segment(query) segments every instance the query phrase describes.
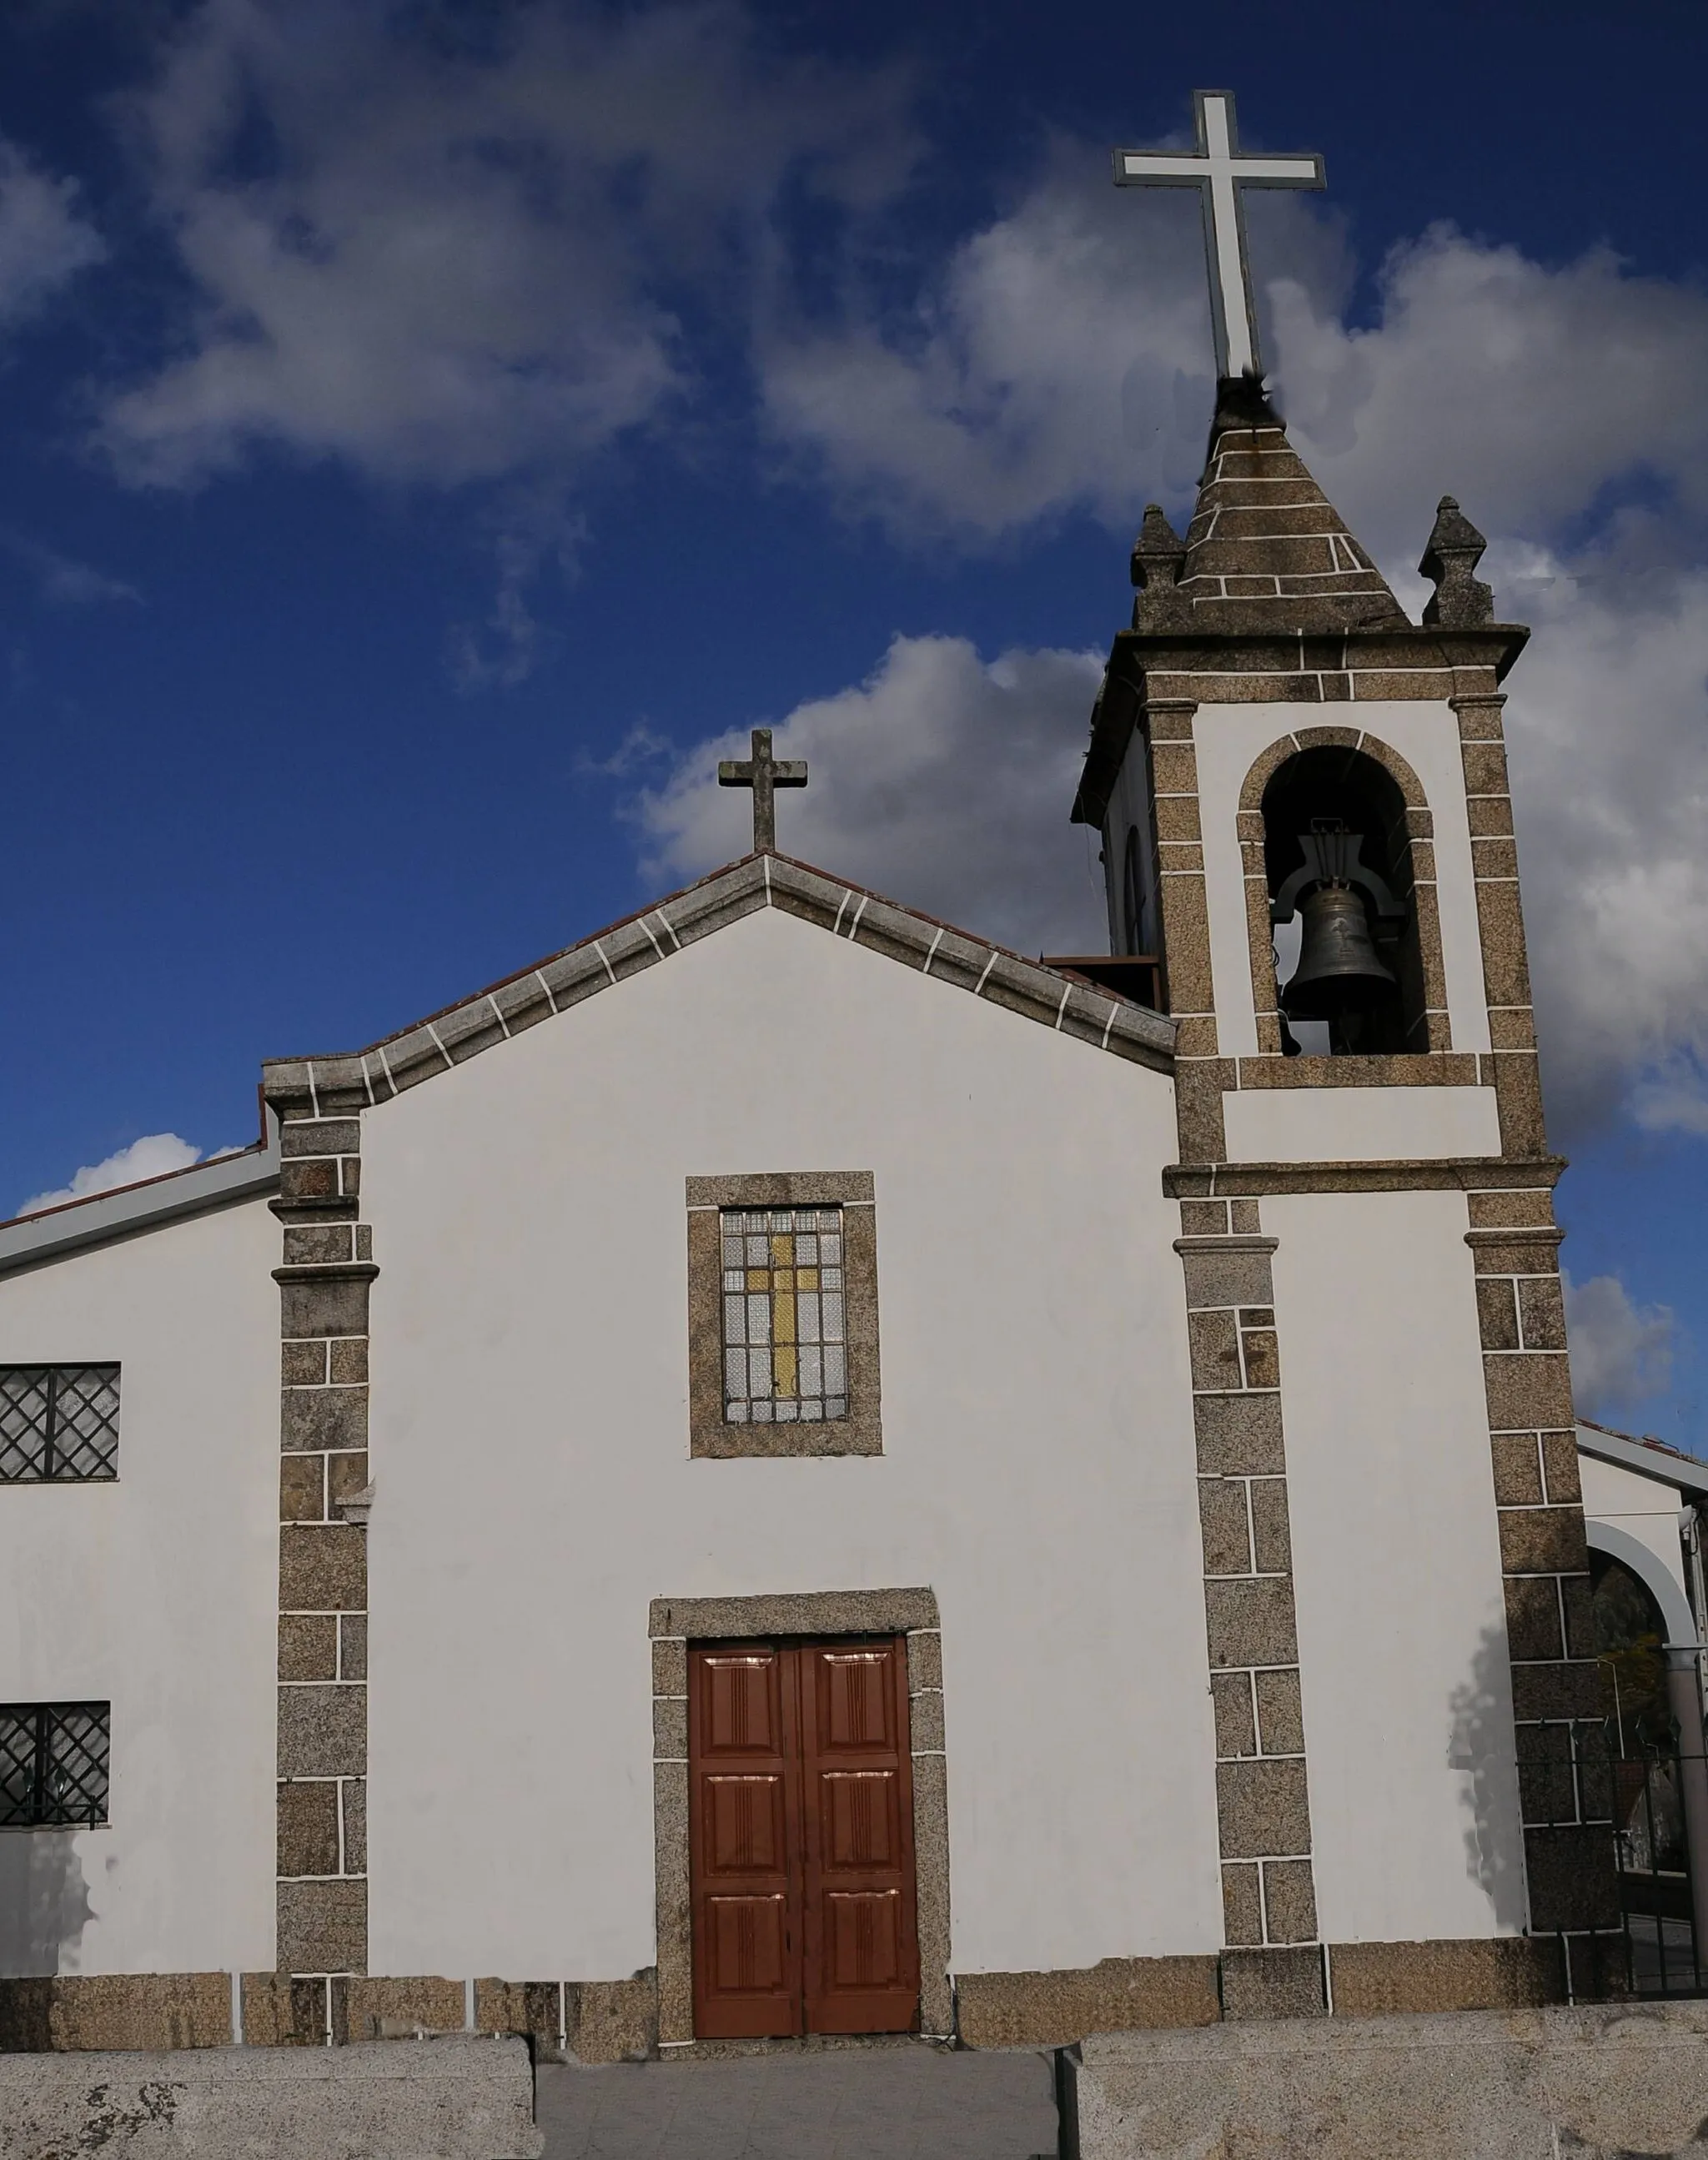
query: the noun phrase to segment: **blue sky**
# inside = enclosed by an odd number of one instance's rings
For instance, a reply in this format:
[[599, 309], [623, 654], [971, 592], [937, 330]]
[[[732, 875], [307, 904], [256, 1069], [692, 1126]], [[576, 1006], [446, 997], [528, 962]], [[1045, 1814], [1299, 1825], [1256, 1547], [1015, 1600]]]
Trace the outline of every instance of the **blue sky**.
[[0, 861], [0, 960], [10, 1024], [0, 1083], [0, 1211], [124, 1155], [132, 1171], [251, 1138], [259, 1058], [359, 1044], [580, 935], [740, 847], [741, 807], [707, 785], [721, 735], [769, 722], [815, 780], [781, 807], [782, 844], [1031, 950], [1078, 941], [1097, 920], [1093, 864], [1066, 814], [1098, 660], [1128, 610], [1126, 546], [1149, 496], [1185, 511], [1210, 404], [1207, 304], [1191, 198], [1109, 187], [1108, 150], [1181, 134], [1194, 86], [1232, 88], [1248, 144], [1325, 153], [1327, 194], [1255, 201], [1251, 230], [1269, 353], [1295, 441], [1408, 603], [1437, 496], [1453, 491], [1485, 531], [1503, 612], [1537, 626], [1508, 712], [1551, 1119], [1574, 1167], [1560, 1189], [1581, 1392], [1610, 1418], [1705, 1448], [1701, 1337], [1708, 1175], [1708, 398], [1696, 100], [1708, 36], [1696, 7], [1480, 4], [1415, 13], [1346, 6], [368, 7], [352, 0], [108, 8], [34, 0], [0, 20], [0, 678], [8, 822]]

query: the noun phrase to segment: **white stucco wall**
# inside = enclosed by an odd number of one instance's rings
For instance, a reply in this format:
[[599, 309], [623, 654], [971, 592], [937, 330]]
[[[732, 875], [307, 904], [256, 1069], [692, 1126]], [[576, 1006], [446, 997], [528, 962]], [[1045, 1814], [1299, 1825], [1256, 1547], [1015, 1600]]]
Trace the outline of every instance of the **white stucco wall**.
[[1301, 709], [1297, 704], [1203, 704], [1193, 721], [1218, 1043], [1223, 1056], [1256, 1055], [1258, 1046], [1238, 818], [1240, 791], [1254, 761], [1266, 747], [1302, 726], [1330, 723], [1360, 727], [1402, 755], [1418, 774], [1433, 815], [1439, 914], [1452, 1046], [1457, 1051], [1488, 1051], [1490, 1045], [1457, 717], [1444, 701], [1364, 701], [1353, 705]]
[[110, 1826], [83, 1830], [0, 1829], [0, 1975], [270, 1969], [273, 1957], [273, 1799], [278, 1525], [278, 1225], [259, 1198], [0, 1280], [0, 1363], [120, 1362], [119, 1478], [99, 1484], [0, 1485], [0, 1700], [108, 1700], [113, 1706]]
[[1319, 1921], [1326, 1938], [1339, 1941], [1484, 1936], [1521, 1929], [1526, 1913], [1513, 1757], [1511, 1694], [1487, 1425], [1465, 1198], [1456, 1192], [1265, 1197], [1264, 1226], [1280, 1239], [1274, 1262]]
[[1225, 1091], [1223, 1098], [1228, 1155], [1232, 1161], [1343, 1161], [1441, 1159], [1499, 1155], [1500, 1141], [1497, 1096], [1493, 1088], [1457, 1086], [1320, 1088], [1276, 1088]]
[[[376, 1226], [370, 1825], [371, 1970], [617, 1976], [655, 1957], [648, 1601], [656, 1597], [929, 1585], [942, 1612], [955, 1968], [961, 1970], [1083, 1967], [1103, 1957], [1212, 1950], [1223, 1934], [1183, 1301], [1159, 1167], [1176, 1153], [1171, 1083], [776, 912], [759, 913], [365, 1119], [365, 1204]], [[876, 1181], [885, 1452], [880, 1459], [694, 1462], [688, 1458], [685, 1176], [812, 1167], [872, 1170]]]

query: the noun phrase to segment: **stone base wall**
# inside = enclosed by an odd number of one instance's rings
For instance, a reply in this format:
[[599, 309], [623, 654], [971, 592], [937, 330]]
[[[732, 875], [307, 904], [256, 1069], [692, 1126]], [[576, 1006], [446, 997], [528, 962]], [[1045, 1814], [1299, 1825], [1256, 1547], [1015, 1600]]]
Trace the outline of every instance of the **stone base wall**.
[[1568, 2152], [1579, 2160], [1701, 2160], [1708, 2141], [1708, 2002], [1383, 2017], [1224, 2024], [1207, 2031], [1100, 2035], [1085, 2043], [1079, 2063], [1065, 2056], [1080, 2160], [1199, 2160], [1203, 2154], [1263, 2154], [1265, 2160], [1554, 2160]]
[[0, 2160], [51, 2160], [54, 2156], [98, 2152], [112, 2160], [535, 2160], [544, 2143], [532, 2121], [532, 2069], [521, 2043], [456, 2038], [407, 2047], [317, 2050], [247, 2048], [190, 2053], [85, 2054], [59, 2058], [0, 2054]]
[[[220, 2048], [241, 2040], [252, 2048], [320, 2047], [462, 2034], [527, 2038], [536, 2057], [599, 2064], [643, 2060], [659, 2052], [659, 1981], [651, 1968], [620, 1981], [466, 1980], [436, 1976], [305, 1979], [277, 1972], [239, 1975], [221, 1973], [0, 1980], [0, 2053]], [[1338, 2019], [1526, 2007], [1561, 2002], [1565, 1990], [1558, 1943], [1555, 1939], [1505, 1938], [1309, 1947], [1143, 1959], [1108, 1959], [1089, 1969], [961, 1974], [953, 1977], [953, 2033], [973, 2048], [1072, 2045], [1090, 2034], [1193, 2028], [1243, 2018], [1320, 2015], [1326, 1998]]]
[[301, 1978], [285, 1973], [145, 1975], [0, 1979], [0, 2054], [209, 2049], [234, 2046], [319, 2048], [364, 2042], [466, 2034], [527, 2038], [541, 2054], [568, 2054], [585, 2064], [643, 2059], [657, 2050], [657, 1976], [650, 1970], [624, 1981], [524, 1982], [439, 1976]]

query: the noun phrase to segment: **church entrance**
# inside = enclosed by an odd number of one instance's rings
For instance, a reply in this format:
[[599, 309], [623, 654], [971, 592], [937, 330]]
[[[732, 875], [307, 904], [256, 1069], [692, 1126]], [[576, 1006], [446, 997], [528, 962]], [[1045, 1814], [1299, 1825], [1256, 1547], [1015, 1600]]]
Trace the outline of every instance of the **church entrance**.
[[704, 2038], [907, 2032], [918, 2025], [919, 1970], [905, 1638], [897, 1636], [837, 1641], [773, 1641], [693, 1646], [689, 1655], [689, 1824], [695, 2036]]

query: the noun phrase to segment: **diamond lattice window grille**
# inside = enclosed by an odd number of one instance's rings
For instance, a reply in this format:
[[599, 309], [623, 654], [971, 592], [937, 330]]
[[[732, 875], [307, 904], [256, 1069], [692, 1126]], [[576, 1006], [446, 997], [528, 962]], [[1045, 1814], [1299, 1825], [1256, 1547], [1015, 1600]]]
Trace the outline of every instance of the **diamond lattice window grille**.
[[104, 1824], [108, 1818], [111, 1706], [104, 1701], [64, 1704], [0, 1705], [0, 1826], [42, 1826]]
[[117, 1364], [66, 1366], [0, 1366], [0, 1482], [106, 1480], [117, 1477], [120, 1369]]

